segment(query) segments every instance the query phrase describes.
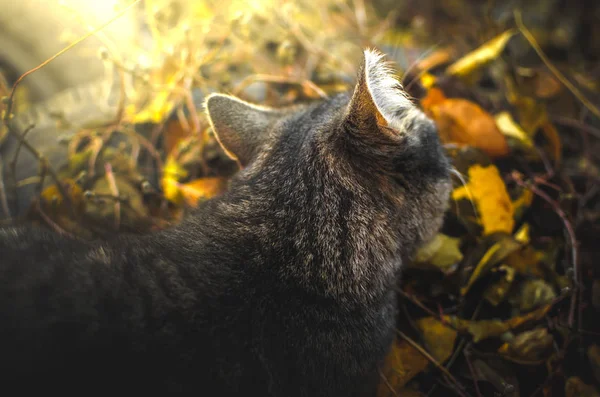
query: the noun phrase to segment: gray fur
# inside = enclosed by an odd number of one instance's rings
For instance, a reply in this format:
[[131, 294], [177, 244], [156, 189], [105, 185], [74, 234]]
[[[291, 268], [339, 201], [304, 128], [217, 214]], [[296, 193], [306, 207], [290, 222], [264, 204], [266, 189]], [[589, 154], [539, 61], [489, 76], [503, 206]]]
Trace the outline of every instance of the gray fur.
[[[176, 227], [143, 237], [125, 236], [106, 242], [83, 242], [31, 228], [0, 230], [0, 379], [6, 387], [17, 386], [24, 392], [57, 391], [67, 395], [121, 392], [237, 396], [324, 397], [373, 396], [379, 380], [378, 369], [393, 339], [396, 315], [395, 287], [399, 270], [419, 244], [433, 236], [440, 226], [450, 188], [448, 165], [433, 124], [416, 109], [381, 115], [372, 97], [404, 96], [399, 86], [369, 85], [363, 66], [355, 91], [304, 107], [274, 112], [221, 95], [207, 102], [209, 116], [222, 145], [245, 165], [223, 196], [202, 203], [195, 213]], [[280, 115], [265, 124], [262, 112]], [[388, 73], [387, 68], [370, 65], [376, 73]]]

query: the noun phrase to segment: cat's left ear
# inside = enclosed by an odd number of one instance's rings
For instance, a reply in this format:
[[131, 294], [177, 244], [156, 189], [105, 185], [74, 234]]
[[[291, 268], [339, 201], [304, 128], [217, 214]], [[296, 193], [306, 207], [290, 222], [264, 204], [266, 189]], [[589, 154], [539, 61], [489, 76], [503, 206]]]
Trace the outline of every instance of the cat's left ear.
[[238, 161], [241, 166], [246, 166], [252, 161], [267, 142], [268, 135], [270, 128], [281, 116], [280, 112], [275, 109], [252, 104], [232, 96], [221, 94], [212, 94], [206, 99], [205, 106], [209, 121], [219, 143], [229, 156]]
[[409, 134], [411, 129], [411, 123], [425, 118], [424, 114], [410, 100], [382, 54], [374, 50], [365, 50], [364, 59], [351, 100], [347, 108], [346, 121], [357, 127], [362, 134], [368, 136], [375, 134], [392, 131], [398, 134]]

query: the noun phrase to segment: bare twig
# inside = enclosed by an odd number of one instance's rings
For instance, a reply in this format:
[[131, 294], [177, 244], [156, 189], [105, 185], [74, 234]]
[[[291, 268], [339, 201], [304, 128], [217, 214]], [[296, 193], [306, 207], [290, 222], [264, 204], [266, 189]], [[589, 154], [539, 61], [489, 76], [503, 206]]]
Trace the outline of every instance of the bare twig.
[[450, 372], [433, 357], [422, 347], [401, 331], [396, 329], [397, 334], [408, 343], [433, 364], [443, 373], [445, 374], [455, 387], [456, 393], [463, 397], [467, 396], [463, 386], [458, 381]]
[[552, 64], [538, 44], [535, 38], [523, 23], [520, 10], [515, 10], [514, 15], [515, 21], [519, 30], [523, 35], [544, 63], [555, 76], [584, 106], [596, 116], [600, 118], [600, 110], [587, 99], [580, 90], [576, 87]]
[[[111, 164], [109, 163], [105, 163], [105, 175], [109, 185], [111, 192], [115, 197], [119, 197], [119, 192], [117, 184], [114, 175]], [[120, 226], [121, 214], [121, 204], [119, 200], [115, 200], [114, 205], [115, 226], [115, 230], [118, 230]]]

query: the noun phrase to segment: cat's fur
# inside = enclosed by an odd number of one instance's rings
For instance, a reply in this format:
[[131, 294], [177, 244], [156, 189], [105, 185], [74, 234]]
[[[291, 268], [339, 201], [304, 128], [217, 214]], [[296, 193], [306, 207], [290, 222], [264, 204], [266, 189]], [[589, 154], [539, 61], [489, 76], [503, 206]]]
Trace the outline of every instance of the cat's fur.
[[107, 242], [84, 242], [32, 228], [0, 228], [0, 382], [4, 391], [15, 385], [23, 394], [29, 391], [84, 395], [129, 392], [228, 396], [331, 397], [372, 396], [380, 377], [378, 368], [393, 339], [396, 309], [394, 288], [400, 268], [419, 244], [433, 235], [440, 227], [450, 187], [448, 165], [433, 123], [409, 101], [377, 52], [367, 50], [354, 92], [304, 107], [282, 110], [262, 108], [225, 95], [211, 95], [205, 104], [214, 130], [224, 148], [244, 166], [223, 196], [202, 203], [193, 216], [171, 229], [142, 237], [122, 236]]

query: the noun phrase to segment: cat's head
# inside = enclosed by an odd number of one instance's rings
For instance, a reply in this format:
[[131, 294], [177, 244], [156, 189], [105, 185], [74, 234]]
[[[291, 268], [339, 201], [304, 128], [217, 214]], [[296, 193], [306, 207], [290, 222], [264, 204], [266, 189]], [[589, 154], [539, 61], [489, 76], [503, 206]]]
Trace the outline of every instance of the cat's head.
[[[255, 193], [262, 189], [264, 194], [276, 197], [274, 213], [294, 218], [292, 222], [313, 224], [316, 229], [328, 218], [346, 222], [351, 234], [355, 224], [376, 229], [378, 221], [397, 232], [390, 234], [402, 239], [407, 251], [436, 233], [441, 223], [450, 190], [449, 163], [441, 147], [435, 125], [409, 99], [380, 53], [367, 49], [354, 91], [308, 105], [284, 109], [275, 109], [254, 105], [228, 95], [214, 94], [207, 98], [206, 107], [212, 127], [223, 148], [245, 168], [238, 178], [246, 184], [256, 184]], [[347, 218], [340, 218], [339, 211], [347, 211]], [[290, 213], [295, 208], [308, 214]], [[351, 210], [344, 208], [346, 204], [357, 208]]]

